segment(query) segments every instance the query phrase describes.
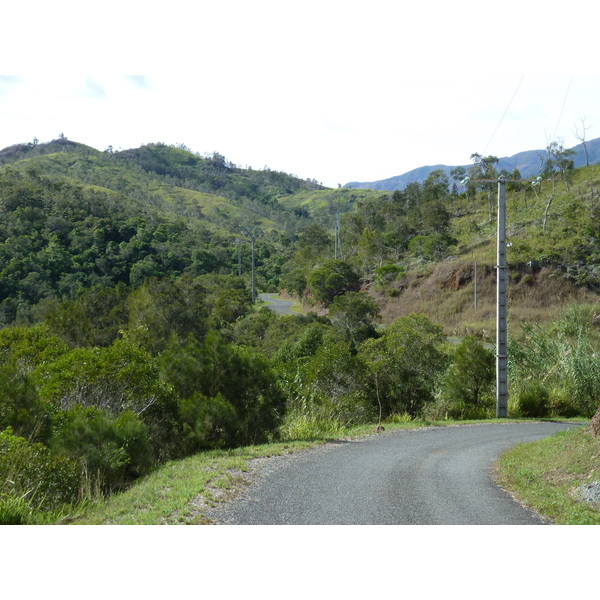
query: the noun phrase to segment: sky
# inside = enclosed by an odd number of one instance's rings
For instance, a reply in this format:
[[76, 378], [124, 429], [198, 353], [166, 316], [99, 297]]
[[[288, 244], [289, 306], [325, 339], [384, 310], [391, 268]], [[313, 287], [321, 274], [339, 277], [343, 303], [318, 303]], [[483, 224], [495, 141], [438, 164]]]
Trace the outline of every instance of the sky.
[[415, 8], [403, 8], [400, 2], [306, 0], [300, 3], [266, 0], [174, 1], [155, 10], [135, 0], [107, 1], [103, 11], [81, 8], [81, 3], [60, 0], [14, 8], [6, 23], [27, 22], [27, 27], [8, 28], [0, 43], [7, 75], [0, 76], [0, 148], [33, 140], [50, 141], [60, 135], [103, 151], [111, 145], [116, 151], [156, 142], [181, 144], [202, 155], [216, 151], [238, 166], [283, 171], [333, 187], [353, 181], [374, 181], [398, 175], [423, 165], [468, 165], [472, 153], [507, 157], [521, 151], [540, 149], [556, 138], [569, 148], [577, 144], [576, 129], [588, 139], [600, 137], [600, 75], [571, 73], [585, 64], [570, 57], [574, 48], [583, 57], [588, 37], [583, 31], [586, 1], [570, 27], [564, 12], [540, 19], [539, 9], [508, 0], [502, 4], [504, 13], [521, 15], [512, 23], [471, 1], [421, 3]]

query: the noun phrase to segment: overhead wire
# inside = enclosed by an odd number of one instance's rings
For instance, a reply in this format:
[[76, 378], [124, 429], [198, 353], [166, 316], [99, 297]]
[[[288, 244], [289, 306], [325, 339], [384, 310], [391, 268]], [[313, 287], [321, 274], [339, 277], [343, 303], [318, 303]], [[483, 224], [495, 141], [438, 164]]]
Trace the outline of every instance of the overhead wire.
[[573, 75], [571, 75], [567, 88], [561, 109], [559, 115], [551, 142], [555, 142], [556, 136], [558, 129], [566, 103], [570, 90], [573, 78]]
[[483, 154], [484, 156], [496, 134], [508, 111], [524, 79], [524, 75], [523, 75], [516, 88], [507, 106], [490, 139], [486, 145]]

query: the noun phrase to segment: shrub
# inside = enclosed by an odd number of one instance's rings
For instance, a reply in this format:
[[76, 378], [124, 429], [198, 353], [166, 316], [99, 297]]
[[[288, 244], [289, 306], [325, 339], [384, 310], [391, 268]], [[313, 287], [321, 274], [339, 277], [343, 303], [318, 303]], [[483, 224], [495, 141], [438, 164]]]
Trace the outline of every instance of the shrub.
[[180, 402], [180, 417], [183, 429], [182, 440], [182, 453], [187, 455], [204, 450], [231, 447], [238, 441], [240, 426], [239, 418], [234, 407], [219, 394], [213, 398], [209, 398], [198, 393], [194, 393], [191, 397], [184, 399]]
[[[21, 437], [15, 436], [10, 428], [0, 434], [0, 494], [5, 502], [5, 506], [19, 507], [25, 511], [24, 503], [33, 508], [51, 508], [64, 504], [69, 504], [79, 499], [81, 478], [78, 464], [66, 457], [53, 455], [48, 448], [40, 443], [31, 444]], [[15, 500], [21, 498], [22, 502]]]
[[447, 368], [447, 357], [442, 348], [445, 338], [441, 327], [430, 322], [426, 316], [412, 314], [406, 317], [401, 317], [388, 327], [380, 338], [366, 340], [361, 344], [358, 355], [367, 366], [372, 384], [371, 396], [374, 403], [377, 396], [381, 402], [383, 417], [399, 412], [417, 416], [426, 404], [433, 401], [439, 379]]
[[24, 496], [15, 497], [0, 495], [0, 525], [22, 525], [29, 524], [31, 521], [33, 509]]
[[550, 407], [549, 399], [550, 395], [548, 389], [538, 382], [531, 382], [522, 390], [517, 394], [516, 403], [516, 409], [519, 415], [523, 417], [544, 417], [548, 415]]
[[153, 462], [147, 426], [133, 413], [129, 410], [114, 418], [104, 411], [93, 407], [86, 408], [76, 405], [61, 415], [61, 422], [52, 440], [52, 447], [55, 452], [78, 462], [80, 466], [82, 474], [101, 489], [107, 491], [119, 488], [144, 473]]
[[553, 390], [550, 395], [550, 412], [552, 416], [569, 418], [581, 416], [582, 412], [575, 401], [574, 402], [564, 390]]
[[463, 403], [467, 406], [475, 408], [483, 405], [490, 399], [495, 373], [495, 361], [493, 352], [487, 349], [473, 336], [465, 336], [455, 352], [452, 363], [446, 373], [443, 385], [443, 392], [451, 401]]
[[426, 405], [423, 411], [423, 417], [428, 420], [479, 420], [492, 418], [495, 414], [495, 406], [491, 401], [477, 406], [466, 403], [462, 400], [450, 399], [441, 395], [434, 402]]
[[275, 431], [279, 423], [279, 415], [284, 411], [285, 399], [267, 359], [249, 348], [231, 346], [216, 332], [212, 331], [201, 341], [190, 338], [184, 347], [173, 341], [161, 357], [164, 377], [179, 397], [190, 400], [180, 403], [180, 419], [185, 413], [185, 421], [193, 430], [197, 430], [196, 417], [191, 417], [195, 410], [199, 410], [203, 399], [212, 399], [209, 405], [213, 415], [206, 414], [203, 418], [229, 421], [230, 406], [234, 409], [238, 425], [232, 438], [233, 428], [215, 427], [213, 434], [221, 430], [226, 446], [259, 443], [267, 439], [269, 432]]
[[10, 426], [16, 435], [25, 437], [31, 441], [47, 442], [51, 434], [51, 409], [48, 403], [40, 400], [35, 386], [30, 375], [24, 372], [13, 364], [8, 364], [0, 369], [0, 431]]

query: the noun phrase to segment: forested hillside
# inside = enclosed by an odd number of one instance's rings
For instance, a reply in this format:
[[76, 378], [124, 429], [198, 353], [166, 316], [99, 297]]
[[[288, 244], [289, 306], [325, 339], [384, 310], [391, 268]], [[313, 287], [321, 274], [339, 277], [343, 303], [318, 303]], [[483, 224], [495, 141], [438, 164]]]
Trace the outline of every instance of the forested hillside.
[[183, 149], [158, 144], [121, 152], [100, 152], [62, 138], [47, 144], [18, 145], [0, 151], [0, 185], [2, 189], [0, 262], [2, 269], [0, 296], [0, 323], [31, 321], [31, 308], [46, 299], [74, 299], [86, 289], [96, 286], [109, 287], [122, 283], [136, 287], [147, 277], [173, 277], [183, 275], [250, 273], [250, 240], [253, 235], [261, 239], [256, 251], [257, 279], [259, 287], [276, 291], [281, 265], [287, 258], [295, 232], [311, 221], [310, 212], [299, 204], [290, 210], [278, 201], [301, 191], [326, 197], [330, 193], [313, 181], [303, 181], [284, 173], [239, 169], [217, 154], [203, 158]]
[[[217, 154], [201, 157], [185, 148], [154, 144], [120, 152], [100, 152], [62, 138], [48, 144], [13, 145], [0, 153], [0, 522], [23, 522], [82, 499], [121, 490], [160, 463], [210, 449], [335, 434], [352, 425], [390, 420], [487, 418], [494, 415], [494, 353], [489, 349], [494, 325], [495, 185], [472, 183], [462, 192], [440, 170], [396, 193], [327, 188], [283, 173], [239, 168]], [[598, 322], [600, 281], [599, 166], [574, 169], [564, 148], [551, 148], [542, 180], [508, 183], [509, 295], [511, 326], [511, 416], [590, 416], [599, 405]], [[297, 298], [305, 313], [284, 318], [251, 303], [252, 237], [258, 290], [281, 291]], [[494, 157], [480, 157], [469, 174], [473, 179], [498, 177]], [[475, 264], [478, 294], [475, 306]]]

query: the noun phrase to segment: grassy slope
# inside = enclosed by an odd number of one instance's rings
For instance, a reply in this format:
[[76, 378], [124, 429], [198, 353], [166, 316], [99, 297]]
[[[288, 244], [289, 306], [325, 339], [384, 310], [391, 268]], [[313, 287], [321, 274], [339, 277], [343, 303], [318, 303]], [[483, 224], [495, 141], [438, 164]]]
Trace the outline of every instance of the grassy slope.
[[136, 172], [123, 165], [116, 164], [100, 152], [93, 156], [83, 158], [67, 152], [63, 152], [24, 159], [12, 166], [16, 168], [23, 169], [35, 168], [42, 172], [65, 178], [69, 181], [111, 192], [117, 192], [124, 198], [130, 195], [158, 209], [165, 216], [172, 215], [204, 221], [212, 229], [228, 232], [228, 222], [235, 226], [241, 222], [256, 222], [257, 226], [266, 231], [273, 229], [273, 222], [233, 203], [225, 197], [216, 194], [187, 189], [165, 183], [158, 178], [147, 173]]
[[577, 429], [569, 430], [535, 442], [519, 445], [503, 454], [496, 467], [498, 483], [503, 487], [510, 490], [516, 498], [547, 517], [556, 524], [600, 524], [600, 503], [592, 504], [580, 501], [577, 496], [577, 489], [584, 485], [600, 481], [600, 438], [593, 438], [587, 426]]
[[[590, 241], [589, 229], [599, 213], [600, 164], [577, 170], [569, 191], [563, 181], [557, 182], [556, 192], [551, 204], [546, 230], [542, 229], [544, 213], [552, 189], [551, 182], [545, 181], [539, 195], [511, 191], [507, 192], [507, 240], [511, 245], [507, 252], [509, 318], [513, 324], [525, 320], [543, 325], [555, 319], [557, 310], [575, 301], [596, 306], [600, 304], [600, 294], [578, 283], [577, 277], [586, 266], [572, 267], [587, 257], [591, 268], [597, 268], [597, 259], [590, 254], [599, 250]], [[412, 312], [427, 314], [434, 322], [443, 324], [447, 333], [478, 333], [491, 340], [495, 330], [496, 290], [496, 221], [489, 222], [486, 202], [473, 203], [461, 198], [451, 209], [457, 215], [452, 220], [452, 234], [459, 242], [451, 249], [452, 256], [438, 263], [425, 263], [412, 259], [405, 261], [406, 275], [383, 288], [374, 284], [369, 289], [381, 306], [384, 324]], [[477, 262], [477, 311], [474, 307], [474, 266]], [[530, 261], [540, 262], [540, 270], [533, 270], [526, 264]]]

